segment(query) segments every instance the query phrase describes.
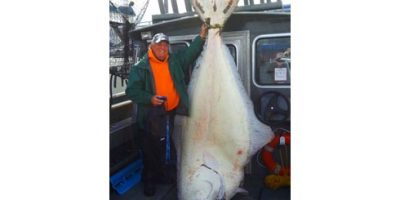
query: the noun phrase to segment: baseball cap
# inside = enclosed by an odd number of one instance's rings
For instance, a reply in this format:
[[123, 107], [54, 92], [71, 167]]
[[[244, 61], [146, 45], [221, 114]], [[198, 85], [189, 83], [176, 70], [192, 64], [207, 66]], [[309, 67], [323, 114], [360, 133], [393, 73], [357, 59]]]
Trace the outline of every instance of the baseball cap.
[[158, 33], [154, 35], [152, 41], [152, 43], [158, 43], [162, 41], [166, 41], [169, 42], [169, 40], [168, 36], [163, 33]]

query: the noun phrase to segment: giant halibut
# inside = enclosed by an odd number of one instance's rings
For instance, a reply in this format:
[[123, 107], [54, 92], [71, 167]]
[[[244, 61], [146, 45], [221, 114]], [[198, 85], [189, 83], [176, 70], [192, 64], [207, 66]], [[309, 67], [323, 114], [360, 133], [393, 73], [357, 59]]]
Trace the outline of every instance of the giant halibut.
[[220, 35], [221, 28], [237, 5], [238, 0], [193, 0], [193, 5], [203, 21], [207, 21], [210, 25], [206, 46], [194, 69], [189, 87], [189, 94], [191, 106], [190, 117], [177, 116], [176, 121], [174, 137], [178, 158], [178, 197], [183, 200], [206, 199], [231, 199], [236, 192], [244, 176], [243, 169], [253, 155], [263, 146], [272, 139], [273, 135], [271, 128], [258, 121], [253, 110], [253, 105], [244, 88], [232, 57], [224, 44]]

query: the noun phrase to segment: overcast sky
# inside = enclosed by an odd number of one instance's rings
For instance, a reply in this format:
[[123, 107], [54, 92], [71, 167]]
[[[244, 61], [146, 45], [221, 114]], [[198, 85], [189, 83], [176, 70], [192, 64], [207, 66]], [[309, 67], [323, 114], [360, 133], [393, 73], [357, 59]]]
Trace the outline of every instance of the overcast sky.
[[[158, 1], [154, 0], [150, 0], [149, 3], [148, 7], [144, 16], [142, 20], [142, 22], [151, 21], [151, 16], [155, 14], [160, 14], [159, 6], [158, 5]], [[146, 1], [147, 0], [132, 0], [136, 3], [135, 4], [134, 8], [136, 13], [138, 14], [140, 9], [142, 6]], [[177, 0], [178, 8], [179, 12], [182, 13], [186, 12], [185, 6], [184, 4], [184, 0]], [[124, 1], [131, 1], [129, 0], [111, 0], [117, 4]], [[283, 4], [290, 4], [291, 2], [291, 0], [282, 0]], [[238, 6], [239, 5], [243, 5], [244, 0], [239, 0]], [[170, 2], [172, 1], [169, 1], [169, 10], [172, 11], [171, 3]], [[258, 0], [254, 0], [254, 3], [257, 4], [261, 1]], [[275, 0], [271, 0], [273, 1]]]

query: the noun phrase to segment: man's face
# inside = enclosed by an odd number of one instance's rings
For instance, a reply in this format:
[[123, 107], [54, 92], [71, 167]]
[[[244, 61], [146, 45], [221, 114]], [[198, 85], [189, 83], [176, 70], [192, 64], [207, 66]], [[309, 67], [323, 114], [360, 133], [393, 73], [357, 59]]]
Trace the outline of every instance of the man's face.
[[156, 57], [158, 60], [163, 61], [165, 60], [169, 52], [169, 43], [165, 41], [162, 41], [158, 43], [153, 43], [151, 46], [153, 53]]

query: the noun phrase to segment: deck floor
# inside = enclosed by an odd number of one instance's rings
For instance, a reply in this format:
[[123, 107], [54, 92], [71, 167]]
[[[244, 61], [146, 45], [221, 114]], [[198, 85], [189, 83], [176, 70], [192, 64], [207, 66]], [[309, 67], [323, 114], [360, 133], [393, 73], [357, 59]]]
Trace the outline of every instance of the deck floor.
[[[245, 177], [244, 188], [248, 191], [249, 195], [245, 197], [238, 195], [233, 198], [233, 200], [251, 200], [249, 199], [258, 200], [290, 200], [290, 187], [280, 188], [276, 190], [272, 190], [264, 186], [262, 182], [263, 178], [248, 175]], [[155, 195], [151, 197], [146, 197], [143, 193], [143, 184], [139, 183], [134, 187], [124, 194], [119, 196], [116, 192], [112, 191], [110, 195], [110, 200], [177, 200], [177, 189], [175, 184], [165, 185], [161, 184], [157, 185], [157, 190]]]

